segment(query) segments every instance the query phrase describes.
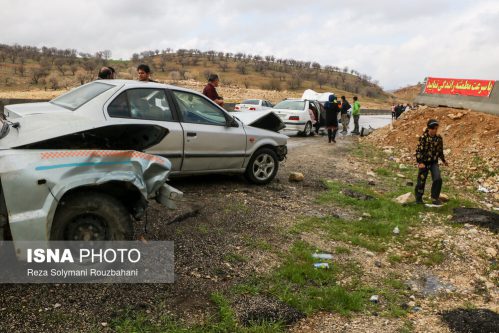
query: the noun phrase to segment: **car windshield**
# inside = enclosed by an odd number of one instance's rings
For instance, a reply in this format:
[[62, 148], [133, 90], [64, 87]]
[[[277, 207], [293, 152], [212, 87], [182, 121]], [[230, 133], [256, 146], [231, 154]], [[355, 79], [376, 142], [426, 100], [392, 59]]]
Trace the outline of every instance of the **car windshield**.
[[284, 100], [273, 107], [276, 109], [296, 110], [302, 111], [302, 109], [303, 111], [305, 107], [305, 103], [304, 101], [288, 100]]
[[242, 104], [257, 105], [259, 105], [259, 100], [246, 100], [241, 103]]
[[112, 88], [114, 86], [112, 85], [98, 82], [95, 82], [82, 86], [71, 91], [50, 101], [50, 103], [69, 109], [74, 111], [89, 101], [106, 91]]

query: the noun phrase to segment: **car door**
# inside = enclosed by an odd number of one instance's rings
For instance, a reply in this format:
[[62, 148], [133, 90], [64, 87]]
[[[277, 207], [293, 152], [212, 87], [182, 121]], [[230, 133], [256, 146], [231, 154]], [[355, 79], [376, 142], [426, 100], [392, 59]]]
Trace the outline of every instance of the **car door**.
[[169, 159], [172, 164], [172, 171], [180, 171], [182, 165], [183, 153], [183, 130], [177, 115], [173, 111], [171, 104], [167, 97], [165, 90], [156, 88], [132, 88], [122, 92], [113, 100], [108, 104], [107, 109], [108, 116], [112, 118], [122, 118], [133, 119], [138, 123], [155, 124], [167, 128], [169, 132], [167, 136], [158, 144], [148, 149], [147, 152], [151, 154], [160, 155]]
[[195, 93], [183, 91], [172, 90], [172, 94], [177, 108], [181, 117], [181, 123], [184, 130], [184, 159], [182, 167], [182, 172], [199, 172], [219, 170], [236, 170], [242, 168], [246, 154], [246, 134], [243, 126], [239, 123], [235, 122], [236, 126], [227, 126], [227, 120], [231, 117], [203, 96]]

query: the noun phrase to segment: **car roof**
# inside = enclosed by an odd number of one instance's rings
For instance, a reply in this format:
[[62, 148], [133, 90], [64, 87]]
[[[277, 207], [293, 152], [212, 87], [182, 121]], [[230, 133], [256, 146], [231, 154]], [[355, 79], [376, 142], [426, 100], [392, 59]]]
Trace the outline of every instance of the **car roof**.
[[100, 82], [116, 86], [124, 86], [127, 88], [145, 88], [143, 87], [150, 88], [171, 89], [184, 91], [189, 92], [197, 92], [190, 89], [183, 88], [178, 86], [156, 82], [152, 82], [133, 80], [126, 80], [116, 79], [114, 80], [98, 80], [92, 82]]

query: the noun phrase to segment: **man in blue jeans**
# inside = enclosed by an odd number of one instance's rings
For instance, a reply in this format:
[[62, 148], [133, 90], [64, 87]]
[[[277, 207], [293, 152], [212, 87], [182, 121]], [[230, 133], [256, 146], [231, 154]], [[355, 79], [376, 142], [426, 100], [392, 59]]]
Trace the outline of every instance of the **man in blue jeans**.
[[418, 178], [415, 191], [416, 197], [416, 203], [423, 204], [423, 196], [427, 177], [429, 172], [431, 172], [432, 180], [431, 196], [433, 205], [442, 205], [440, 198], [440, 194], [442, 186], [442, 180], [438, 162], [440, 158], [445, 166], [448, 165], [445, 159], [443, 149], [443, 140], [441, 136], [437, 134], [439, 124], [437, 120], [432, 119], [427, 122], [427, 128], [419, 140], [419, 144], [416, 151], [416, 157], [418, 165]]

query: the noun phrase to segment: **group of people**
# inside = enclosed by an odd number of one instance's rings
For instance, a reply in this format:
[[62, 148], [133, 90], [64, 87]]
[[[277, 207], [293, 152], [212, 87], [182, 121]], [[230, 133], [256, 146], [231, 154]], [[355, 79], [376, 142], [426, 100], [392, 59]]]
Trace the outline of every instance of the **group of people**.
[[410, 104], [406, 104], [405, 106], [402, 104], [393, 104], [392, 107], [391, 111], [392, 115], [392, 119], [398, 119], [402, 113], [407, 111], [411, 110], [411, 108]]
[[[137, 76], [139, 81], [152, 82], [156, 82], [151, 77], [152, 74], [149, 66], [145, 64], [140, 64], [137, 68]], [[110, 66], [103, 66], [99, 71], [98, 75], [98, 79], [104, 79], [108, 80], [115, 79], [117, 78], [117, 74], [114, 68]]]
[[360, 109], [361, 106], [357, 96], [353, 96], [353, 106], [347, 101], [345, 96], [341, 96], [339, 101], [334, 94], [330, 94], [328, 101], [324, 104], [325, 112], [325, 123], [328, 134], [329, 143], [336, 142], [335, 138], [339, 128], [338, 115], [341, 115], [342, 133], [344, 134], [348, 133], [348, 129], [351, 117], [354, 119], [354, 129], [350, 134], [360, 135], [359, 129]]

